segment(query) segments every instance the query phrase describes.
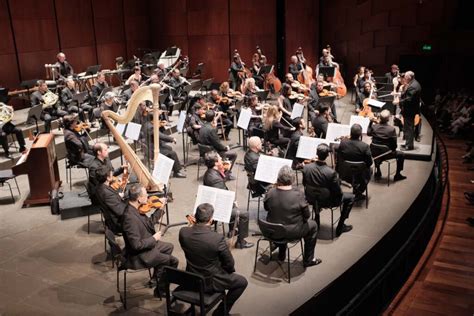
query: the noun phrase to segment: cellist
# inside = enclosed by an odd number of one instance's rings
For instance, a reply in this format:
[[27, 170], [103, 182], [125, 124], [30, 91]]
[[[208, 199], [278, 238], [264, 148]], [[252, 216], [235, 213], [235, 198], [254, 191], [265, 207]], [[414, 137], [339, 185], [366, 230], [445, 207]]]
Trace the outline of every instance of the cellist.
[[244, 65], [238, 52], [235, 52], [233, 58], [229, 71], [230, 73], [230, 78], [229, 78], [232, 85], [232, 89], [235, 90], [239, 89], [241, 84], [242, 84], [242, 77], [238, 74], [241, 74], [245, 69], [244, 70]]

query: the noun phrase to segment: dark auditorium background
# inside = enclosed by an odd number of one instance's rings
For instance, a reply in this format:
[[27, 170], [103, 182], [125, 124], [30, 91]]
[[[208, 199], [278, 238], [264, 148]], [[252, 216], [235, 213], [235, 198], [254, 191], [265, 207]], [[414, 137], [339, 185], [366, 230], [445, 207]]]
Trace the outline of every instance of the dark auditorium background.
[[[371, 67], [377, 75], [388, 71], [388, 64], [397, 63], [410, 67], [415, 63], [420, 70], [420, 76], [429, 76], [433, 83], [431, 88], [443, 84], [445, 88], [451, 88], [460, 82], [466, 86], [472, 83], [472, 75], [463, 67], [472, 63], [473, 39], [474, 32], [468, 8], [470, 1], [450, 0], [341, 0], [337, 1], [309, 0], [168, 0], [164, 1], [100, 0], [0, 0], [0, 31], [3, 36], [0, 46], [0, 85], [13, 89], [18, 88], [21, 81], [45, 77], [44, 64], [55, 62], [56, 52], [63, 51], [77, 72], [84, 71], [87, 66], [101, 64], [103, 69], [115, 68], [115, 57], [120, 56], [128, 58], [142, 55], [141, 49], [154, 48], [161, 50], [174, 44], [182, 48], [191, 61], [191, 71], [199, 61], [206, 64], [204, 78], [213, 77], [216, 82], [225, 81], [233, 50], [238, 49], [244, 61], [249, 63], [256, 44], [260, 46], [270, 62], [279, 65], [280, 72], [287, 68], [289, 58], [298, 46], [302, 47], [309, 64], [314, 67], [322, 47], [330, 43], [337, 61], [342, 64], [346, 81], [351, 79], [359, 63]], [[432, 48], [427, 51], [423, 50], [423, 46]]]

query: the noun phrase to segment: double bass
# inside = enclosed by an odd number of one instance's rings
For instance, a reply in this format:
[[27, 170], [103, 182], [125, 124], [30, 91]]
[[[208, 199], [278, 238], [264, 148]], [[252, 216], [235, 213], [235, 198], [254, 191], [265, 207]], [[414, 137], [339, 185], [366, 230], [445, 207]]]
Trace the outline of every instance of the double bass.
[[[264, 75], [264, 90], [269, 90], [273, 93], [280, 92], [282, 85], [281, 81], [280, 80], [274, 73], [274, 68], [272, 65], [271, 71], [267, 74]], [[264, 56], [262, 51], [259, 46], [256, 46], [257, 54], [259, 55], [259, 59], [262, 67], [266, 65], [266, 57]]]
[[314, 81], [313, 76], [313, 71], [310, 66], [306, 64], [306, 60], [304, 57], [301, 46], [300, 46], [296, 52], [296, 55], [298, 59], [299, 64], [302, 66], [302, 71], [298, 74], [297, 79], [299, 82], [305, 85], [309, 88]]
[[[336, 91], [338, 96], [340, 97], [344, 97], [347, 93], [347, 87], [346, 87], [342, 76], [339, 69], [339, 65], [337, 65], [335, 69], [335, 75], [332, 80], [336, 85]], [[329, 54], [329, 56], [333, 56], [331, 54], [331, 48], [328, 44], [326, 48], [328, 50]], [[332, 58], [330, 57], [331, 62], [332, 62]]]

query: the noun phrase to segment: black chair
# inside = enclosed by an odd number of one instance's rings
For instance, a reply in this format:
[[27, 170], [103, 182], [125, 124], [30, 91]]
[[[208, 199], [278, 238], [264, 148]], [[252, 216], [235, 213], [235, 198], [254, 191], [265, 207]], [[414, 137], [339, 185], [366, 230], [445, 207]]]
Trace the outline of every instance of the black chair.
[[391, 185], [390, 184], [391, 167], [391, 163], [395, 160], [396, 162], [395, 158], [386, 159], [386, 155], [387, 156], [393, 153], [393, 152], [388, 146], [379, 144], [371, 143], [370, 146], [371, 151], [373, 158], [374, 164], [376, 168], [380, 168], [381, 164], [385, 161], [388, 165], [387, 186]]
[[12, 179], [14, 180], [20, 197], [21, 195], [20, 190], [16, 179], [16, 175], [13, 174], [12, 169], [9, 169], [5, 170], [1, 170], [0, 173], [0, 185], [3, 187], [6, 183], [8, 186], [11, 194], [12, 202], [15, 203], [15, 199], [14, 198], [12, 189], [10, 184], [8, 181]]
[[319, 201], [315, 201], [313, 204], [312, 211], [312, 218], [315, 219], [317, 214], [319, 215], [322, 210], [325, 209], [329, 209], [331, 213], [331, 240], [334, 240], [334, 225], [337, 224], [340, 219], [334, 220], [334, 211], [338, 209], [339, 209], [340, 213], [342, 212], [342, 202], [338, 205], [324, 205], [317, 202]]
[[[262, 233], [262, 237], [257, 241], [255, 259], [254, 264], [254, 272], [255, 274], [258, 255], [259, 245], [262, 240], [268, 241], [270, 249], [272, 248], [272, 244], [278, 245], [287, 245], [287, 253], [288, 279], [288, 283], [291, 283], [290, 256], [290, 248], [294, 247], [299, 243], [301, 247], [301, 252], [300, 257], [304, 253], [302, 238], [296, 239], [286, 239], [286, 230], [285, 226], [281, 224], [271, 223], [261, 219], [258, 219], [258, 225]], [[299, 257], [298, 257], [293, 261], [295, 262]], [[270, 255], [271, 258], [271, 252]]]
[[[167, 315], [173, 315], [172, 304], [177, 301], [185, 302], [191, 305], [191, 311], [192, 315], [195, 315], [195, 306], [198, 306], [200, 310], [200, 315], [206, 315], [215, 306], [222, 301], [224, 308], [224, 315], [227, 315], [226, 299], [226, 295], [224, 292], [220, 293], [206, 293], [204, 276], [170, 267], [165, 267], [164, 270], [163, 276], [166, 286], [166, 293]], [[178, 286], [174, 291], [170, 291], [170, 284], [177, 284]]]
[[261, 200], [263, 197], [264, 193], [260, 193], [256, 191], [252, 184], [257, 185], [256, 181], [254, 178], [254, 174], [249, 172], [247, 172], [248, 183], [247, 185], [248, 193], [247, 208], [247, 212], [249, 211], [249, 207], [250, 203], [251, 200], [256, 198], [257, 200], [257, 218], [259, 218], [260, 206]]
[[[359, 161], [358, 162], [345, 160], [340, 163], [339, 169], [339, 173], [341, 177], [344, 181], [350, 182], [353, 187], [355, 182], [356, 177], [367, 171], [369, 168], [369, 173], [371, 169], [366, 166], [365, 162]], [[366, 198], [366, 208], [368, 208], [368, 197], [369, 199], [368, 190], [368, 183], [365, 190]]]
[[79, 162], [76, 162], [70, 159], [70, 157], [66, 156], [65, 160], [66, 178], [66, 183], [69, 183], [70, 185], [70, 190], [72, 190], [72, 169], [75, 168], [80, 169], [84, 169], [86, 174], [86, 178], [88, 179], [88, 167]]
[[197, 176], [197, 180], [199, 180], [200, 170], [200, 166], [201, 162], [204, 163], [204, 158], [206, 153], [214, 150], [215, 149], [211, 146], [198, 143], [199, 155], [198, 165]]
[[88, 220], [87, 227], [88, 234], [90, 234], [90, 218], [91, 214], [101, 213], [101, 222], [104, 222], [103, 217], [103, 207], [102, 205], [95, 196], [92, 191], [90, 187], [89, 182], [88, 181], [85, 185], [86, 192], [88, 195], [90, 202], [91, 200], [91, 205], [87, 207], [87, 216]]
[[[127, 273], [131, 273], [140, 272], [147, 270], [149, 275], [148, 287], [152, 288], [153, 286], [152, 280], [153, 276], [150, 268], [144, 267], [137, 268], [131, 267], [129, 265], [124, 254], [124, 250], [120, 247], [116, 241], [114, 233], [105, 226], [105, 233], [106, 239], [109, 244], [111, 254], [117, 268], [116, 281], [117, 292], [119, 293], [120, 299], [123, 304], [125, 310], [127, 307], [127, 287], [126, 283], [127, 277]], [[124, 270], [124, 278], [123, 282], [124, 290], [123, 297], [120, 288], [120, 272]], [[158, 283], [158, 280], [155, 281]], [[160, 299], [161, 301], [161, 294]]]

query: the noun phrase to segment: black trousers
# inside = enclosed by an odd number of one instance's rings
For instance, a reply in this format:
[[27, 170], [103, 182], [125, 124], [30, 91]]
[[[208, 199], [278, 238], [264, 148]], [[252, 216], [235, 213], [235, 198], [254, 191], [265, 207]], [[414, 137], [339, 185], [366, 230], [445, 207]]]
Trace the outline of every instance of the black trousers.
[[406, 143], [405, 144], [407, 148], [414, 148], [414, 135], [415, 131], [414, 124], [414, 115], [404, 115], [404, 135]]
[[178, 267], [179, 261], [176, 257], [172, 256], [172, 253], [174, 248], [173, 244], [159, 240], [156, 244], [154, 248], [159, 250], [159, 251], [153, 261], [149, 267], [154, 267], [154, 275], [159, 281], [160, 287], [164, 286], [164, 282], [161, 277], [163, 270], [165, 266], [170, 266], [176, 268]]
[[219, 155], [223, 158], [227, 159], [231, 161], [231, 169], [230, 169], [231, 171], [237, 158], [237, 154], [234, 152], [229, 150], [227, 151], [223, 151], [219, 152]]
[[6, 154], [7, 152], [8, 154], [9, 150], [7, 136], [11, 134], [15, 134], [16, 137], [19, 144], [20, 148], [21, 149], [25, 148], [25, 142], [24, 137], [22, 131], [13, 124], [10, 122], [6, 122], [2, 127], [2, 129], [0, 133], [0, 142]]
[[[312, 261], [314, 257], [316, 243], [317, 241], [318, 226], [317, 222], [312, 220], [308, 220], [304, 225], [300, 235], [304, 240], [304, 247], [303, 262], [308, 263]], [[287, 245], [279, 245], [279, 254], [286, 254]]]
[[[214, 282], [214, 291], [217, 292], [227, 291], [226, 296], [226, 301], [227, 313], [229, 313], [234, 304], [238, 300], [245, 290], [248, 284], [246, 278], [236, 273], [232, 273], [223, 278], [216, 279], [218, 276], [214, 277], [213, 284]], [[216, 309], [212, 315], [224, 315], [223, 304], [221, 303]]]
[[[404, 162], [405, 156], [403, 152], [399, 151], [394, 151], [396, 152], [392, 152], [392, 153], [382, 157], [380, 161], [380, 162], [391, 159], [396, 159], [397, 164], [397, 168], [396, 173], [398, 174], [403, 170], [404, 166]], [[376, 165], [377, 171], [380, 171], [380, 164], [378, 164]]]
[[[341, 199], [342, 208], [341, 211], [341, 216], [338, 225], [342, 226], [343, 225], [345, 220], [348, 218], [354, 203], [355, 195], [351, 193], [347, 192], [343, 192]], [[313, 203], [313, 208], [316, 210], [315, 215], [315, 220], [317, 224], [318, 228], [320, 225], [320, 212], [322, 207], [326, 207], [326, 203], [316, 201], [314, 205]], [[321, 207], [318, 206], [318, 202], [320, 206], [321, 204]], [[337, 202], [335, 205], [338, 206]]]
[[248, 236], [249, 228], [249, 213], [245, 210], [239, 210], [238, 208], [234, 207], [231, 214], [231, 220], [229, 224], [229, 230], [232, 231], [234, 227], [235, 219], [238, 212], [238, 224], [237, 228], [238, 230], [238, 234], [237, 239], [239, 243], [241, 241]]

